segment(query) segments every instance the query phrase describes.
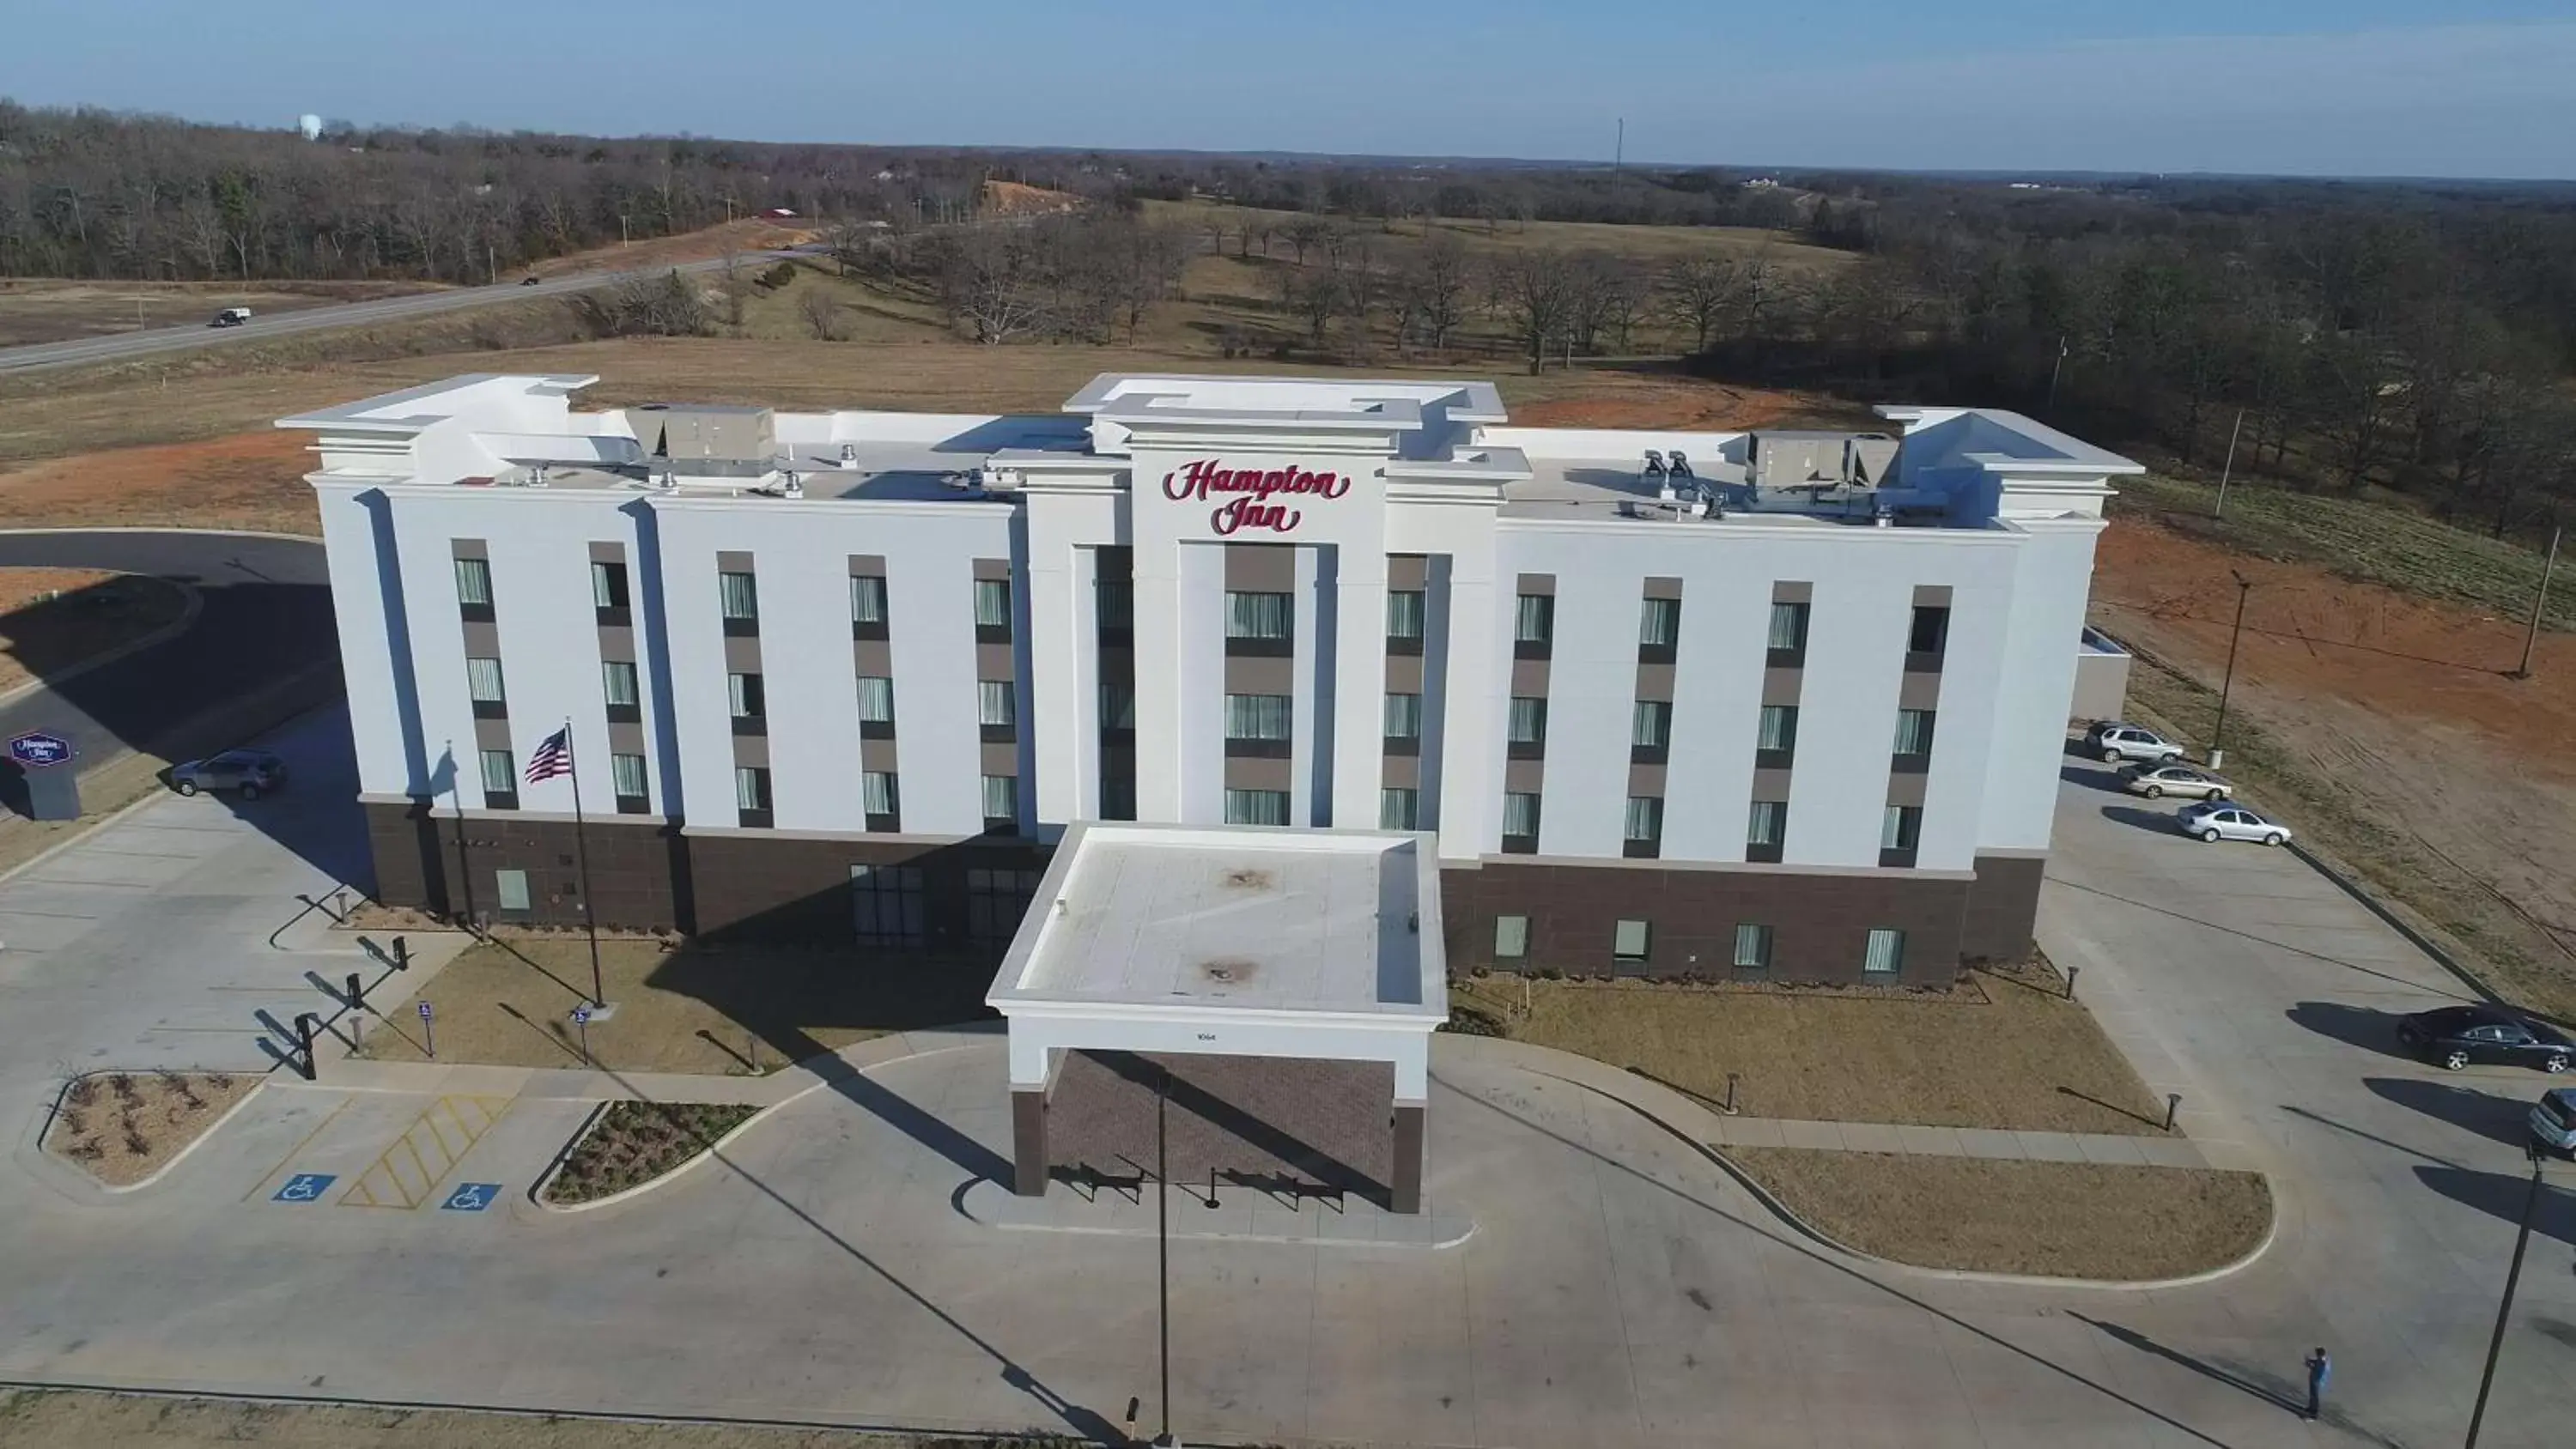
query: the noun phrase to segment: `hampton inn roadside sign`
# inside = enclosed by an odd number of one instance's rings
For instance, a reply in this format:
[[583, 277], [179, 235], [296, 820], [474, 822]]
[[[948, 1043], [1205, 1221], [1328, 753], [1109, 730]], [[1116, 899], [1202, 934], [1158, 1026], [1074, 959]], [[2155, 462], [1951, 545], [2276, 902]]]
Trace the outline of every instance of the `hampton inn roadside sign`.
[[1335, 472], [1317, 472], [1294, 466], [1230, 469], [1217, 459], [1199, 459], [1165, 474], [1162, 485], [1165, 496], [1175, 502], [1194, 501], [1217, 503], [1210, 515], [1210, 529], [1221, 538], [1251, 529], [1284, 534], [1294, 532], [1303, 521], [1305, 507], [1314, 502], [1337, 500], [1349, 493], [1353, 480], [1349, 475]]

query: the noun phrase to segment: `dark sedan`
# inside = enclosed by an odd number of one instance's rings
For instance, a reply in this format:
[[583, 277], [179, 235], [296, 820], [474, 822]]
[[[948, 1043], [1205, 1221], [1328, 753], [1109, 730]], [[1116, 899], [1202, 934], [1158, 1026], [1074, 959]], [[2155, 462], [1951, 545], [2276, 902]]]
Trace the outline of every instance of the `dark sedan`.
[[2553, 1073], [2565, 1072], [2576, 1058], [2576, 1041], [2554, 1028], [2496, 1007], [2480, 1005], [2446, 1007], [2401, 1018], [2397, 1031], [2399, 1041], [2447, 1070], [2460, 1070], [2474, 1062], [2525, 1065]]

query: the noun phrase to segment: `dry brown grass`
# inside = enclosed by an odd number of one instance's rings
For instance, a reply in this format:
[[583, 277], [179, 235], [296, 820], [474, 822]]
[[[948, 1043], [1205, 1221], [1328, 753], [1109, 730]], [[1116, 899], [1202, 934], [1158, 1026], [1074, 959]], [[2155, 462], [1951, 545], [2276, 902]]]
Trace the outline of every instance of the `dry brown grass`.
[[[1637, 1070], [1711, 1099], [1724, 1099], [1729, 1072], [1739, 1074], [1738, 1106], [1747, 1116], [2068, 1132], [2141, 1134], [2162, 1131], [2162, 1108], [2080, 1004], [2063, 1000], [2053, 972], [2029, 966], [1972, 973], [1954, 992], [1892, 993], [1615, 982], [1530, 981], [1528, 1017], [1509, 1021], [1509, 1036]], [[1517, 1010], [1519, 979], [1497, 976], [1462, 983], [1456, 1000], [1500, 1016]]]
[[222, 308], [248, 305], [258, 317], [433, 289], [429, 284], [388, 282], [253, 283], [108, 281], [0, 278], [0, 347], [27, 345], [178, 325], [204, 325]]
[[186, 598], [177, 587], [157, 579], [96, 571], [41, 568], [0, 568], [0, 694], [36, 679], [53, 677], [86, 660], [146, 635], [178, 619], [186, 609]]
[[2124, 1281], [2180, 1278], [2233, 1264], [2258, 1247], [2270, 1227], [2273, 1200], [2259, 1173], [2126, 1165], [1958, 1158], [1815, 1150], [1729, 1147], [1724, 1154], [1804, 1222], [1853, 1249], [1917, 1266], [1983, 1272]]
[[669, 1103], [629, 1100], [609, 1103], [565, 1159], [562, 1169], [547, 1182], [544, 1197], [549, 1203], [576, 1204], [611, 1196], [673, 1172], [713, 1148], [716, 1142], [760, 1110], [748, 1104]]
[[162, 1169], [262, 1082], [260, 1075], [245, 1073], [113, 1072], [88, 1073], [70, 1084], [44, 1138], [44, 1150], [77, 1165], [109, 1186], [131, 1186]]
[[[947, 1025], [980, 1017], [991, 970], [874, 957], [862, 950], [713, 945], [624, 936], [601, 940], [602, 980], [616, 1013], [587, 1029], [593, 1061], [612, 1070], [748, 1075], [895, 1031]], [[433, 1005], [436, 1061], [552, 1068], [581, 1065], [580, 1036], [568, 1014], [588, 997], [591, 981], [588, 945], [579, 935], [510, 934], [470, 948], [402, 1002], [373, 1003], [384, 1019], [367, 1023], [364, 1043], [372, 1060], [427, 1061], [417, 1008], [422, 999]]]

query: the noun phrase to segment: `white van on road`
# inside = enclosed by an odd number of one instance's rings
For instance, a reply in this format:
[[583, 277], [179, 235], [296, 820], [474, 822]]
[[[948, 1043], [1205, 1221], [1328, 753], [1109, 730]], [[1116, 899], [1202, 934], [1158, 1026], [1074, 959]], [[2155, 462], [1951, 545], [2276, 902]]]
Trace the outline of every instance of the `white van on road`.
[[212, 327], [229, 327], [243, 325], [249, 322], [253, 314], [248, 307], [229, 307], [217, 313], [208, 325]]

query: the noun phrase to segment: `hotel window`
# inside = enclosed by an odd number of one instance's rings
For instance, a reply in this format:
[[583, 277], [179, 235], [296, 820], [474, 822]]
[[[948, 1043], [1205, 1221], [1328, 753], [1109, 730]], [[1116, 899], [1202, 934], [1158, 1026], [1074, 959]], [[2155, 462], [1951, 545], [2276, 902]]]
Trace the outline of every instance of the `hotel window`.
[[638, 676], [635, 663], [623, 660], [603, 660], [602, 665], [603, 696], [608, 719], [614, 722], [635, 722], [640, 720], [640, 697]]
[[852, 575], [849, 581], [851, 619], [855, 638], [884, 638], [887, 620], [887, 586], [884, 577], [872, 575]]
[[1395, 590], [1387, 593], [1386, 634], [1389, 654], [1420, 654], [1422, 647], [1426, 613], [1426, 594], [1419, 590]]
[[1642, 601], [1639, 646], [1641, 659], [1651, 662], [1672, 663], [1677, 642], [1681, 600], [1668, 598], [1647, 598]]
[[973, 590], [974, 621], [978, 642], [1008, 642], [1011, 637], [1011, 602], [1009, 581], [1001, 579], [976, 579]]
[[1613, 960], [1630, 963], [1644, 963], [1649, 957], [1651, 933], [1650, 922], [1642, 919], [1620, 919], [1615, 921], [1612, 948]]
[[1544, 752], [1546, 721], [1546, 699], [1515, 696], [1509, 702], [1507, 729], [1508, 755], [1514, 758], [1536, 758]]
[[1669, 744], [1671, 704], [1665, 701], [1640, 700], [1635, 702], [1632, 714], [1632, 751], [1653, 753], [1653, 759], [1660, 759]]
[[1903, 963], [1904, 933], [1896, 929], [1874, 928], [1868, 932], [1862, 969], [1865, 975], [1891, 975], [1900, 971]]
[[1763, 971], [1768, 969], [1771, 962], [1773, 931], [1767, 924], [1740, 923], [1735, 927], [1732, 965], [1739, 970]]
[[491, 620], [493, 600], [489, 561], [480, 557], [459, 557], [452, 560], [458, 601], [465, 618], [486, 621]]
[[1121, 635], [1133, 633], [1133, 582], [1126, 579], [1102, 579], [1095, 582], [1097, 627], [1101, 635]]
[[1950, 610], [1947, 606], [1919, 605], [1913, 607], [1908, 646], [1909, 654], [1936, 662], [1945, 649]]
[[518, 783], [513, 754], [509, 749], [485, 749], [479, 750], [479, 768], [482, 787], [488, 803], [492, 796], [516, 798]]
[[645, 757], [640, 754], [612, 753], [610, 757], [612, 789], [618, 812], [632, 814], [648, 813], [649, 801]]
[[738, 571], [720, 571], [718, 576], [721, 610], [725, 634], [738, 636], [756, 633], [758, 610], [756, 582], [753, 573]]
[[1553, 632], [1553, 595], [1522, 594], [1517, 596], [1514, 639], [1516, 658], [1544, 658], [1548, 656]]
[[984, 740], [988, 742], [1002, 742], [1013, 739], [1015, 724], [1015, 686], [1010, 680], [979, 680], [978, 684], [979, 722]]
[[1132, 820], [1136, 819], [1135, 782], [1131, 777], [1103, 777], [1100, 787], [1100, 817], [1109, 820]]
[[1789, 764], [1795, 749], [1799, 709], [1795, 706], [1764, 706], [1760, 709], [1757, 742], [1757, 766], [1775, 768], [1785, 767]]
[[1104, 734], [1118, 734], [1131, 733], [1135, 728], [1135, 698], [1133, 686], [1124, 684], [1103, 684], [1099, 687], [1100, 709], [1099, 727]]
[[1630, 797], [1626, 800], [1623, 838], [1625, 855], [1634, 858], [1652, 858], [1658, 853], [1664, 801], [1659, 797]]
[[967, 900], [967, 934], [970, 941], [988, 946], [1008, 942], [1032, 901], [1039, 882], [1039, 872], [1022, 870], [971, 868], [966, 872]]
[[498, 658], [468, 657], [465, 662], [473, 713], [476, 718], [500, 718], [506, 716], [506, 701], [502, 665]]
[[889, 677], [861, 675], [857, 680], [857, 703], [861, 737], [866, 738], [890, 738], [894, 732], [892, 681]]
[[1932, 747], [1934, 731], [1934, 712], [1929, 710], [1899, 709], [1892, 753], [1902, 759], [1920, 760], [1927, 757]]
[[856, 934], [861, 945], [920, 945], [924, 938], [923, 888], [920, 868], [912, 866], [852, 865], [850, 872]]
[[869, 828], [883, 828], [877, 822], [890, 821], [899, 816], [899, 798], [897, 778], [893, 772], [867, 771], [862, 773], [863, 814], [868, 818]]
[[1228, 653], [1240, 655], [1277, 655], [1289, 653], [1293, 647], [1293, 602], [1290, 594], [1228, 591], [1225, 596], [1225, 633]]
[[528, 873], [522, 869], [501, 869], [494, 872], [496, 908], [505, 911], [527, 911], [531, 909], [531, 897]]
[[1501, 831], [1504, 853], [1534, 853], [1540, 821], [1540, 796], [1535, 793], [1511, 792], [1505, 794]]
[[1749, 860], [1775, 862], [1780, 860], [1784, 841], [1787, 803], [1780, 801], [1753, 801], [1749, 809], [1747, 843]]
[[1809, 606], [1806, 602], [1774, 602], [1771, 607], [1767, 646], [1769, 654], [1768, 663], [1776, 667], [1795, 667], [1803, 664], [1808, 632]]
[[1881, 843], [1882, 865], [1901, 863], [1886, 858], [1892, 855], [1905, 856], [1908, 863], [1918, 847], [1922, 811], [1919, 806], [1889, 805], [1884, 812]]
[[622, 625], [628, 622], [630, 601], [626, 566], [621, 562], [595, 560], [590, 564], [596, 622], [603, 625]]
[[771, 776], [768, 768], [739, 766], [734, 771], [737, 808], [741, 824], [748, 826], [766, 826], [772, 809]]
[[1018, 800], [1017, 777], [1009, 775], [983, 775], [980, 786], [981, 806], [987, 832], [999, 834], [1015, 833], [1018, 825]]
[[739, 735], [756, 735], [765, 733], [765, 687], [762, 675], [755, 673], [730, 673], [728, 677], [729, 705], [733, 733]]
[[1384, 696], [1383, 719], [1383, 738], [1388, 741], [1418, 741], [1421, 731], [1422, 698], [1417, 693], [1390, 693]]
[[1223, 798], [1224, 823], [1283, 827], [1289, 823], [1290, 795], [1284, 791], [1227, 789]]
[[1529, 932], [1529, 923], [1527, 915], [1498, 915], [1495, 919], [1494, 955], [1498, 961], [1518, 961], [1526, 958]]
[[1288, 753], [1292, 728], [1293, 702], [1290, 696], [1229, 694], [1225, 696], [1225, 722], [1227, 754], [1280, 758]]
[[1418, 829], [1418, 790], [1413, 788], [1387, 787], [1381, 789], [1380, 829], [1410, 831]]

